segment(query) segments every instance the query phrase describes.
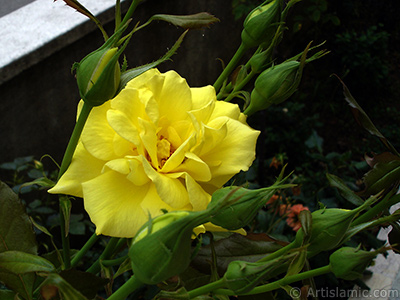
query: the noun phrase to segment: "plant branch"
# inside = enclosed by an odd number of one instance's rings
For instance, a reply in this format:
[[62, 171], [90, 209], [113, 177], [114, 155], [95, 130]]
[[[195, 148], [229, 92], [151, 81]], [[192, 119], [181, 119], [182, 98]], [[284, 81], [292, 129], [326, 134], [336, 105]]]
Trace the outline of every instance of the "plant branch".
[[84, 256], [91, 248], [99, 238], [100, 236], [94, 233], [81, 249], [75, 254], [71, 261], [71, 267], [75, 267], [81, 260]]
[[136, 277], [133, 276], [127, 281], [110, 296], [107, 300], [125, 300], [132, 293], [145, 285], [145, 284], [138, 280]]
[[247, 50], [247, 47], [243, 45], [243, 42], [239, 47], [235, 54], [218, 78], [214, 84], [214, 87], [217, 93], [222, 86], [224, 82], [236, 67], [236, 66]]

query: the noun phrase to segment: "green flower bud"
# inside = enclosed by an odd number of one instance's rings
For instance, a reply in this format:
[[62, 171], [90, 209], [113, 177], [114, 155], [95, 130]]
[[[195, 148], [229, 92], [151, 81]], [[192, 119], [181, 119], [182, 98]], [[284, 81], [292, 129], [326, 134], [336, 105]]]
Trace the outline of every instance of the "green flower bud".
[[110, 49], [107, 48], [95, 51], [84, 58], [79, 64], [76, 69], [76, 77], [80, 95], [84, 101], [92, 106], [98, 106], [114, 97], [119, 86], [120, 78], [120, 67], [118, 61], [118, 48], [115, 47]]
[[178, 211], [166, 213], [151, 220], [139, 232], [134, 239], [129, 251], [129, 256], [131, 260], [132, 269], [136, 278], [146, 284], [156, 284], [182, 272], [188, 267], [191, 259], [191, 239], [193, 228], [198, 226], [208, 221], [209, 211], [195, 212]]
[[251, 94], [251, 99], [249, 105], [244, 112], [246, 115], [250, 115], [256, 112], [267, 108], [273, 104], [278, 104], [288, 99], [297, 89], [300, 82], [302, 69], [300, 68], [301, 64], [300, 62], [291, 60], [293, 61], [287, 61], [269, 68], [261, 73], [255, 81], [255, 86]]
[[275, 259], [267, 262], [256, 262], [234, 261], [229, 264], [223, 278], [226, 284], [227, 288], [233, 291], [237, 294], [245, 293], [251, 290], [260, 283], [263, 279], [269, 275], [275, 270], [280, 267], [283, 263], [288, 261], [295, 254], [290, 254]]
[[85, 102], [91, 106], [99, 106], [114, 97], [118, 90], [120, 81], [121, 73], [118, 61], [119, 57], [126, 47], [130, 40], [131, 34], [124, 38], [125, 41], [119, 50], [116, 46], [120, 44], [120, 39], [130, 22], [128, 22], [116, 32], [98, 49], [89, 54], [79, 63], [75, 63], [72, 70], [76, 70], [76, 75], [80, 96]]
[[266, 69], [271, 63], [271, 56], [272, 50], [273, 49], [269, 48], [261, 52], [255, 54], [250, 58], [249, 63], [251, 67], [251, 70], [256, 73], [260, 73]]
[[212, 199], [208, 206], [208, 209], [213, 209], [214, 207], [221, 206], [212, 217], [210, 221], [214, 224], [229, 230], [237, 230], [249, 224], [254, 218], [260, 209], [265, 205], [268, 200], [275, 192], [277, 188], [276, 187], [272, 187], [256, 190], [251, 190], [241, 187], [230, 186], [218, 190], [212, 195]]
[[244, 21], [243, 30], [241, 34], [242, 42], [244, 46], [249, 48], [254, 47], [261, 45], [268, 46], [272, 40], [278, 27], [282, 9], [282, 0], [268, 0], [250, 12]]
[[[344, 237], [352, 222], [359, 213], [361, 211], [370, 205], [376, 199], [371, 199], [368, 201], [364, 202], [364, 204], [353, 210], [338, 209], [334, 208], [322, 209], [315, 211], [311, 214], [312, 218], [311, 233], [309, 241], [308, 252], [315, 254], [324, 251], [330, 250], [340, 245]], [[301, 243], [304, 238], [304, 232], [301, 228], [296, 235], [296, 242]]]
[[241, 187], [230, 186], [220, 189], [213, 193], [212, 198], [207, 208], [210, 212], [212, 216], [210, 220], [213, 224], [217, 225], [229, 230], [237, 230], [249, 224], [254, 218], [258, 212], [266, 203], [278, 189], [294, 186], [290, 184], [281, 184], [287, 179], [283, 177], [285, 168], [283, 168], [276, 182], [269, 187], [256, 190], [252, 190]]
[[361, 277], [365, 269], [371, 264], [372, 260], [376, 257], [378, 253], [384, 253], [388, 248], [382, 248], [375, 251], [365, 251], [358, 248], [344, 247], [339, 249], [330, 255], [329, 259], [332, 273], [338, 278], [349, 280], [354, 280]]
[[[308, 63], [329, 53], [325, 50], [319, 51], [309, 58], [306, 58], [308, 51], [320, 46], [320, 45], [310, 48], [311, 44], [310, 42], [304, 51], [280, 64], [272, 66], [261, 73], [257, 78], [255, 82], [255, 86], [252, 92], [249, 106], [245, 110], [243, 114], [250, 115], [260, 110], [266, 109], [273, 104], [278, 104], [288, 99], [297, 89], [301, 79], [304, 66]], [[250, 61], [253, 71], [257, 72], [265, 66], [266, 59], [269, 55], [268, 50], [255, 55]]]

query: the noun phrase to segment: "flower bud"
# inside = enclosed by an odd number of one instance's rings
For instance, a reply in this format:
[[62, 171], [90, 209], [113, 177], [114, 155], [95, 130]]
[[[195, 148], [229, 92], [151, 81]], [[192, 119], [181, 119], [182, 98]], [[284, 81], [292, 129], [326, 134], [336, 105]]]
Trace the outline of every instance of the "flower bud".
[[119, 40], [129, 24], [129, 20], [118, 30], [98, 49], [89, 54], [79, 63], [75, 63], [72, 70], [76, 70], [76, 75], [80, 96], [89, 106], [99, 106], [114, 97], [118, 90], [119, 86], [121, 73], [118, 61], [119, 57], [126, 47], [129, 42], [131, 35], [130, 34], [124, 38], [124, 42], [118, 50], [117, 46], [123, 41]]
[[131, 260], [132, 269], [137, 279], [146, 284], [156, 284], [182, 272], [188, 267], [191, 257], [191, 238], [193, 230], [197, 226], [207, 222], [209, 214], [208, 211], [197, 212], [179, 211], [166, 213], [151, 220], [138, 232], [133, 241], [129, 251], [129, 256]]
[[262, 72], [255, 81], [255, 86], [251, 94], [251, 99], [249, 105], [243, 113], [247, 115], [250, 115], [256, 112], [267, 108], [273, 104], [278, 104], [288, 99], [296, 90], [300, 82], [301, 76], [301, 63], [297, 61], [286, 61], [278, 65], [276, 65]]
[[218, 190], [212, 195], [212, 199], [207, 209], [212, 209], [217, 206], [221, 206], [212, 217], [210, 221], [214, 224], [229, 230], [237, 230], [249, 224], [258, 212], [266, 203], [271, 196], [275, 193], [277, 188], [267, 188], [256, 190], [251, 190], [241, 187], [230, 186]]
[[269, 45], [273, 38], [277, 29], [280, 18], [282, 7], [282, 0], [268, 0], [250, 12], [244, 22], [243, 29], [241, 36], [243, 45], [248, 48], [255, 47], [262, 45], [266, 48]]
[[[278, 104], [288, 99], [298, 88], [302, 75], [303, 69], [306, 64], [323, 56], [330, 52], [323, 50], [319, 51], [309, 58], [306, 57], [309, 50], [319, 47], [320, 45], [310, 48], [311, 44], [310, 42], [303, 52], [291, 58], [280, 64], [272, 66], [261, 73], [257, 78], [255, 82], [255, 86], [252, 92], [249, 106], [245, 110], [243, 114], [250, 115], [260, 110], [266, 109], [273, 104]], [[253, 61], [250, 60], [253, 72], [257, 72], [262, 69], [265, 64], [265, 60], [268, 55], [268, 48], [265, 53], [261, 52], [253, 57]]]
[[263, 279], [269, 275], [275, 270], [280, 267], [283, 263], [288, 261], [294, 254], [289, 254], [275, 259], [267, 262], [257, 262], [235, 261], [231, 262], [228, 266], [223, 278], [225, 281], [227, 288], [233, 291], [237, 294], [245, 293], [249, 291], [259, 284]]
[[[355, 209], [351, 210], [331, 208], [322, 209], [315, 211], [311, 214], [312, 218], [311, 232], [308, 249], [309, 253], [315, 254], [324, 251], [330, 250], [340, 245], [346, 233], [355, 217], [364, 209], [370, 205], [375, 199], [368, 200], [362, 205]], [[303, 240], [304, 235], [304, 231], [301, 229], [297, 232], [295, 241], [300, 242]]]
[[329, 259], [332, 273], [338, 278], [349, 280], [354, 280], [361, 277], [365, 269], [371, 264], [372, 260], [376, 257], [378, 253], [383, 253], [388, 249], [384, 247], [375, 251], [365, 251], [358, 248], [344, 247], [339, 249], [330, 255]]
[[285, 168], [283, 168], [276, 182], [269, 187], [256, 190], [252, 190], [241, 187], [230, 186], [220, 189], [213, 193], [212, 198], [207, 208], [211, 213], [211, 217], [210, 221], [214, 224], [229, 230], [237, 230], [249, 224], [258, 212], [268, 201], [278, 189], [294, 186], [290, 184], [281, 184], [287, 179], [283, 177]]
[[78, 65], [76, 69], [76, 77], [80, 95], [85, 102], [92, 106], [98, 106], [113, 98], [119, 86], [120, 78], [120, 67], [118, 61], [119, 54], [118, 53], [118, 48], [115, 47], [111, 49], [107, 48], [95, 51], [84, 58]]

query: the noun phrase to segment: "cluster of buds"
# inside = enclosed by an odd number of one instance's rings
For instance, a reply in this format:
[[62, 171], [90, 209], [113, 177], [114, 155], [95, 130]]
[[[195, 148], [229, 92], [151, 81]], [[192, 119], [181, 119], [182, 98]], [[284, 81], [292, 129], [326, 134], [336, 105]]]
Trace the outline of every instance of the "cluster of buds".
[[[279, 64], [276, 64], [273, 58], [273, 54], [274, 50], [281, 40], [283, 35], [285, 20], [289, 10], [298, 0], [291, 0], [286, 3], [282, 0], [267, 0], [250, 12], [244, 21], [243, 28], [241, 35], [241, 44], [234, 56], [214, 85], [216, 89], [222, 88], [224, 79], [226, 79], [228, 74], [233, 71], [236, 65], [249, 49], [257, 47], [258, 48], [246, 64], [240, 67], [241, 73], [232, 81], [232, 85], [225, 85], [221, 91], [220, 95], [224, 95], [230, 93], [226, 100], [227, 101], [240, 94], [245, 95], [247, 105], [244, 112], [248, 116], [257, 112], [265, 109], [272, 105], [281, 103], [289, 98], [297, 89], [301, 80], [303, 69], [306, 63], [319, 58], [328, 53], [325, 51], [320, 51], [312, 57], [307, 59], [307, 54], [310, 49], [310, 43], [302, 53]], [[257, 74], [258, 77], [255, 81], [254, 88], [249, 98], [241, 89]], [[247, 73], [250, 66], [251, 72]]]

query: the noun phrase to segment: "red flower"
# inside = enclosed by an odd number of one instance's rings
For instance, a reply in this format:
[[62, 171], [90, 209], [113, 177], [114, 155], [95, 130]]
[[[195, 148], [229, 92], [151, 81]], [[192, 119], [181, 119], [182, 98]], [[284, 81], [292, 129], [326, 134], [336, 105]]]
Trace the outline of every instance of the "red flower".
[[299, 213], [304, 210], [309, 210], [308, 207], [304, 206], [301, 204], [295, 204], [287, 209], [287, 217], [286, 222], [293, 230], [297, 232], [301, 227], [301, 224], [298, 218]]
[[267, 201], [266, 205], [270, 205], [274, 203], [281, 198], [279, 197], [281, 196], [275, 195], [274, 195]]
[[282, 164], [280, 160], [279, 160], [275, 157], [273, 157], [271, 162], [269, 166], [270, 168], [273, 167], [276, 169], [278, 169], [278, 167]]

